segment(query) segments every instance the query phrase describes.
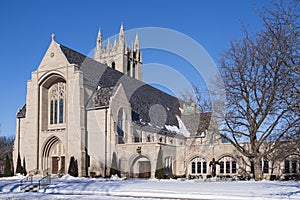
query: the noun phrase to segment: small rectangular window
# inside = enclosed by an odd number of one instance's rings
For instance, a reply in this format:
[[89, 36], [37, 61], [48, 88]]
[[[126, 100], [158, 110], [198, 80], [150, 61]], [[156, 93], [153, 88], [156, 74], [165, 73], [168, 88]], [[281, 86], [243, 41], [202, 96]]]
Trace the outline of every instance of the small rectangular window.
[[201, 162], [197, 162], [197, 172], [198, 174], [201, 173]]
[[127, 67], [127, 75], [131, 76], [130, 75], [130, 64], [131, 64], [129, 59], [128, 58]]
[[297, 173], [297, 162], [298, 161], [294, 160], [292, 162], [292, 173]]
[[203, 162], [203, 174], [206, 174], [207, 172], [207, 163], [205, 162]]
[[192, 174], [195, 174], [196, 173], [195, 166], [195, 162], [192, 162]]
[[63, 99], [60, 99], [59, 102], [59, 123], [63, 123], [64, 111], [64, 106]]
[[136, 136], [134, 138], [134, 142], [137, 143], [139, 143], [140, 142], [140, 138]]
[[251, 163], [251, 173], [254, 173], [254, 162], [253, 161], [249, 162]]
[[290, 173], [290, 161], [289, 160], [285, 160], [284, 165], [284, 173]]
[[230, 172], [230, 162], [228, 161], [226, 161], [226, 173], [229, 174]]
[[133, 69], [132, 76], [134, 79], [135, 77], [135, 72], [136, 68], [135, 70], [136, 66], [134, 62], [133, 64], [133, 68], [132, 71]]
[[263, 172], [263, 173], [268, 174], [269, 172], [269, 162], [268, 161], [264, 161]]
[[236, 161], [232, 161], [232, 172], [233, 174], [236, 173], [237, 169], [236, 171]]
[[57, 118], [58, 104], [56, 99], [54, 102], [54, 124], [57, 124]]
[[50, 105], [50, 124], [53, 124], [53, 105], [54, 107], [53, 103], [54, 104], [53, 101], [54, 100], [51, 100]]
[[224, 172], [224, 162], [222, 160], [220, 163], [220, 174], [223, 174]]

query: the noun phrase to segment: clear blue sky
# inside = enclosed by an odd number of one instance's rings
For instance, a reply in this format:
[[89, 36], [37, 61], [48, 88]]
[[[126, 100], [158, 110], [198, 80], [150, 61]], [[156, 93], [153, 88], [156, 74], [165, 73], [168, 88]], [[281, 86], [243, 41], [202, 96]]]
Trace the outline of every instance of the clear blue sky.
[[[51, 40], [51, 33], [56, 33], [56, 41], [84, 54], [88, 54], [94, 47], [98, 28], [101, 27], [104, 39], [118, 32], [122, 21], [126, 30], [141, 27], [162, 27], [172, 29], [186, 34], [201, 44], [218, 64], [218, 55], [222, 50], [227, 48], [230, 40], [242, 38], [241, 21], [253, 32], [260, 27], [261, 23], [255, 11], [254, 4], [258, 7], [265, 5], [269, 6], [271, 2], [260, 0], [218, 0], [164, 1], [160, 0], [150, 1], [133, 0], [121, 1], [109, 0], [105, 1], [91, 0], [83, 1], [73, 0], [29, 1], [3, 0], [0, 4], [0, 42], [1, 72], [0, 85], [1, 97], [0, 110], [1, 136], [13, 136], [15, 132], [15, 116], [17, 111], [26, 101], [26, 92], [27, 82], [31, 77], [31, 72], [36, 70]], [[166, 63], [172, 65], [171, 57], [165, 54], [153, 58], [148, 56], [146, 51], [144, 55], [144, 62]]]

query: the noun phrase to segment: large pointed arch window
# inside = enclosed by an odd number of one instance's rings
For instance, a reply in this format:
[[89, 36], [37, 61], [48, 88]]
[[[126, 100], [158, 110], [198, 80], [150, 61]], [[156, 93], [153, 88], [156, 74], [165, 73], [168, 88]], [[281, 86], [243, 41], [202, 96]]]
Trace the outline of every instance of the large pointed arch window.
[[49, 123], [52, 124], [60, 124], [64, 123], [65, 115], [65, 92], [66, 86], [64, 82], [59, 82], [57, 83], [52, 85], [49, 89], [50, 94], [49, 95], [50, 99], [49, 100], [50, 103], [49, 108]]

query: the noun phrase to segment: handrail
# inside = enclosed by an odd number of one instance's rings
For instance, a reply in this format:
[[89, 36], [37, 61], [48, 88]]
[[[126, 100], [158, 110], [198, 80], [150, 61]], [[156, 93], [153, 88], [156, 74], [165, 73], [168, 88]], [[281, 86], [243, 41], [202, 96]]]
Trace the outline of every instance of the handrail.
[[[31, 175], [27, 175], [26, 177], [20, 180], [20, 190], [22, 190], [28, 185], [32, 185], [33, 183], [33, 176]], [[24, 183], [28, 182], [29, 180], [30, 182], [30, 184], [26, 184], [23, 188]]]
[[[51, 175], [47, 173], [46, 176], [45, 176], [39, 180], [39, 188], [40, 190], [42, 185], [44, 185], [42, 186], [46, 185], [46, 186], [51, 184]], [[43, 183], [41, 182], [45, 181], [45, 184], [41, 184]]]

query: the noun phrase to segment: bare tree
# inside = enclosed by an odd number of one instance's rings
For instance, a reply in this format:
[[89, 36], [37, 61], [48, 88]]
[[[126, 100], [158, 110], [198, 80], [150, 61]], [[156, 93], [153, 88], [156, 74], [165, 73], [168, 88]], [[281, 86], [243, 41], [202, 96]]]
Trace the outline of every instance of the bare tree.
[[[284, 3], [282, 2], [277, 3], [270, 9], [265, 8], [260, 14], [263, 24], [262, 30], [251, 36], [245, 30], [245, 38], [239, 41], [231, 42], [230, 48], [223, 52], [221, 59], [221, 71], [225, 84], [227, 95], [227, 113], [225, 119], [225, 124], [220, 131], [220, 135], [227, 140], [243, 155], [249, 158], [254, 164], [254, 170], [255, 180], [262, 180], [262, 170], [260, 164], [261, 159], [268, 155], [276, 149], [282, 141], [295, 138], [295, 133], [299, 133], [299, 54], [299, 5], [298, 1]], [[248, 141], [249, 145], [243, 145], [241, 144]]]
[[194, 102], [197, 106], [197, 112], [202, 113], [212, 112], [211, 111], [211, 104], [207, 90], [194, 84], [192, 86], [193, 90], [186, 90], [181, 92], [180, 95], [180, 99], [184, 101], [185, 102]]

